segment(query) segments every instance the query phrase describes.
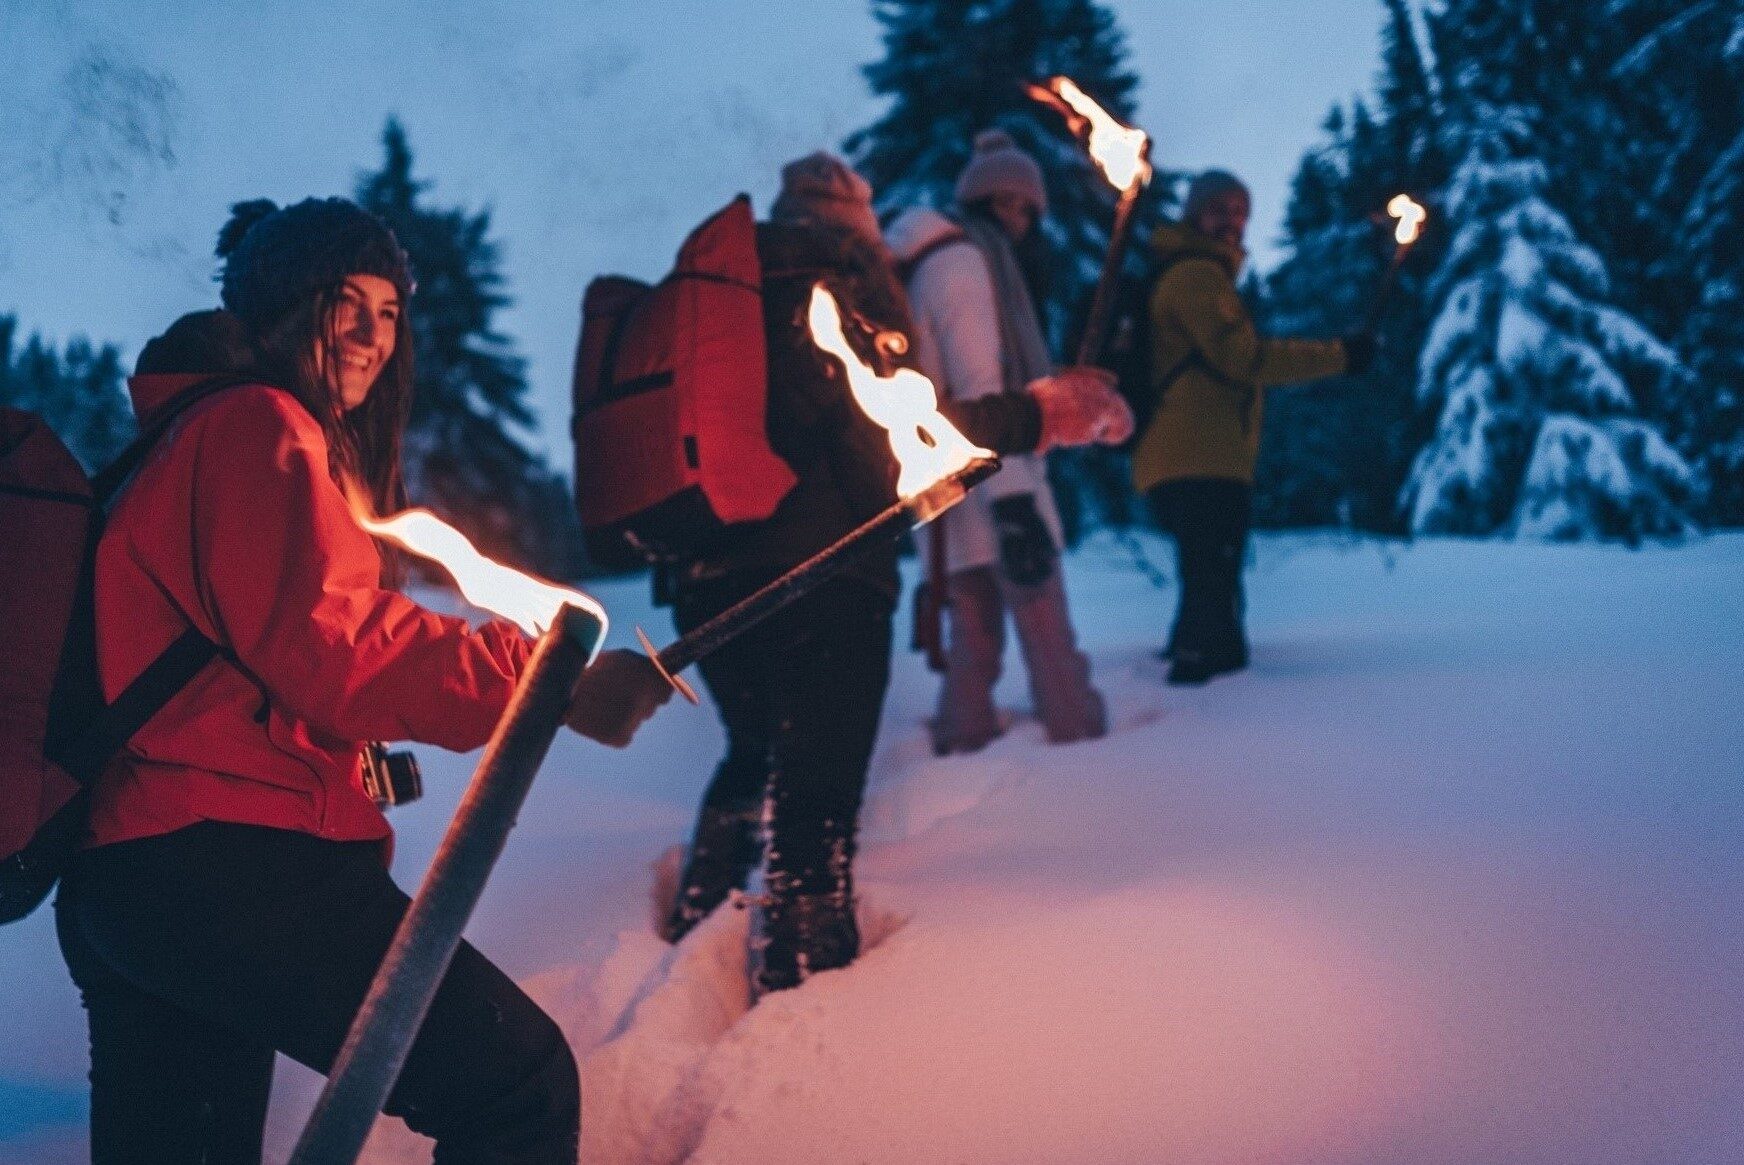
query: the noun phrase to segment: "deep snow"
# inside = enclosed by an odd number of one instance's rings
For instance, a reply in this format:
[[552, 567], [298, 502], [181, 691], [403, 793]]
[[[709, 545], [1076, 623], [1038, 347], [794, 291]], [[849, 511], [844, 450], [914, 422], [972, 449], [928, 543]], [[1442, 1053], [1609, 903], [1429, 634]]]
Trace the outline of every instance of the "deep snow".
[[[870, 949], [857, 964], [745, 1010], [742, 911], [723, 910], [673, 950], [648, 932], [651, 866], [684, 832], [721, 740], [708, 709], [669, 708], [627, 754], [566, 738], [555, 749], [470, 933], [558, 1015], [583, 1060], [586, 1160], [602, 1162], [1378, 1162], [1707, 1163], [1744, 1160], [1744, 780], [1744, 535], [1642, 551], [1434, 541], [1405, 546], [1301, 535], [1262, 538], [1249, 582], [1256, 662], [1251, 672], [1189, 692], [1165, 687], [1151, 659], [1168, 606], [1110, 543], [1095, 543], [1068, 562], [1073, 606], [1115, 716], [1106, 741], [1051, 749], [1022, 715], [1008, 737], [973, 758], [932, 759], [920, 723], [934, 686], [915, 656], [900, 656], [873, 779], [860, 879]], [[44, 916], [0, 932], [12, 1003], [0, 1020], [0, 1164], [78, 1160], [83, 1027]], [[470, 766], [423, 749], [429, 803], [399, 811], [398, 873], [408, 886], [428, 859]], [[284, 1065], [273, 1120], [274, 1151], [283, 1156], [314, 1096], [313, 1074]], [[598, 587], [624, 642], [639, 619], [658, 637], [671, 626], [630, 580]], [[427, 1160], [422, 1144], [398, 1127], [378, 1129], [369, 1161]], [[1007, 678], [1006, 704], [1024, 707], [1021, 675]]]

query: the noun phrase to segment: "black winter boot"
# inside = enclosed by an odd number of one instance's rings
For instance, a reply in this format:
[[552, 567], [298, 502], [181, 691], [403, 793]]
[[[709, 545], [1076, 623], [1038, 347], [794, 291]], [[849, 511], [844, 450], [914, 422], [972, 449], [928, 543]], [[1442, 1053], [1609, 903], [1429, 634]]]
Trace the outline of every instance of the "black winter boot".
[[705, 806], [701, 811], [671, 911], [660, 936], [674, 944], [711, 913], [734, 889], [743, 889], [750, 873], [761, 862], [761, 813], [757, 807], [726, 809]]
[[860, 938], [850, 893], [835, 892], [822, 894], [770, 895], [753, 913], [750, 952], [750, 976], [753, 999], [773, 991], [794, 988], [815, 973], [849, 965], [859, 953]]
[[1201, 685], [1218, 676], [1242, 670], [1248, 665], [1248, 653], [1245, 644], [1235, 643], [1209, 649], [1195, 648], [1177, 648], [1172, 655], [1172, 665], [1167, 678], [1170, 684], [1180, 686], [1194, 686]]

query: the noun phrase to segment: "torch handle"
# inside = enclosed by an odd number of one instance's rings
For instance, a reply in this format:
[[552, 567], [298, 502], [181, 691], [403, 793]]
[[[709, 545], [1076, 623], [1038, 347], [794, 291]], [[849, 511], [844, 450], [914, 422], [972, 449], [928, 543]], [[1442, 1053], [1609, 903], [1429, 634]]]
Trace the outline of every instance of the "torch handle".
[[914, 519], [903, 503], [898, 503], [752, 594], [690, 631], [660, 651], [654, 660], [662, 670], [674, 676], [781, 609], [814, 590], [871, 548], [894, 540], [912, 525]]
[[1093, 296], [1080, 341], [1076, 363], [1082, 366], [1094, 365], [1099, 359], [1111, 318], [1135, 208], [1142, 189], [1142, 183], [1135, 181], [1121, 195], [1117, 204], [1105, 259]]
[[1405, 258], [1413, 243], [1396, 244], [1393, 255], [1384, 273], [1363, 324], [1362, 331], [1366, 333], [1373, 333], [1378, 326], [1396, 283]]
[[899, 501], [790, 570], [668, 645], [653, 659], [671, 678], [741, 634], [818, 587], [871, 548], [893, 541], [917, 523], [931, 520], [966, 496], [967, 490], [998, 471], [1000, 463], [996, 457], [977, 461], [915, 497]]
[[602, 628], [593, 614], [566, 605], [538, 643], [437, 853], [372, 982], [329, 1075], [328, 1080], [288, 1165], [353, 1165], [376, 1118], [385, 1103], [538, 770], [565, 715], [577, 680], [585, 669]]

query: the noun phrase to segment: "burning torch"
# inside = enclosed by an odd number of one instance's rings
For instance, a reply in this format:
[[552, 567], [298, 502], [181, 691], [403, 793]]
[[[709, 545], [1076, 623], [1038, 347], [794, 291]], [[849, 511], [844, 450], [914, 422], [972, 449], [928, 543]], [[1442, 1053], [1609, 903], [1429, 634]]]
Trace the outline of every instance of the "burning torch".
[[695, 704], [698, 696], [677, 674], [778, 609], [782, 609], [838, 572], [862, 552], [932, 520], [964, 499], [968, 490], [998, 471], [998, 456], [971, 443], [937, 410], [937, 392], [928, 377], [905, 367], [883, 376], [860, 360], [847, 341], [838, 304], [822, 285], [814, 287], [808, 310], [808, 322], [815, 344], [843, 362], [853, 397], [868, 417], [887, 430], [892, 451], [900, 467], [897, 502], [786, 573], [658, 652], [639, 629], [641, 643], [677, 691]]
[[[589, 596], [515, 572], [478, 555], [461, 534], [425, 511], [412, 511], [381, 522], [363, 521], [369, 531], [446, 567], [469, 602], [512, 620], [539, 640], [449, 829], [362, 1003], [289, 1165], [353, 1165], [390, 1091], [559, 725], [563, 723], [576, 684], [598, 649], [608, 624], [604, 609]], [[925, 376], [907, 368], [882, 376], [860, 361], [846, 340], [840, 309], [822, 286], [814, 289], [808, 316], [815, 343], [843, 362], [854, 398], [871, 418], [886, 428], [900, 467], [898, 502], [753, 594], [658, 652], [638, 628], [643, 646], [676, 689], [695, 703], [696, 695], [677, 673], [822, 584], [859, 554], [947, 511], [999, 468], [997, 456], [972, 444], [938, 412], [934, 387]]]
[[1394, 287], [1403, 264], [1411, 248], [1419, 239], [1428, 218], [1428, 210], [1404, 192], [1391, 198], [1386, 209], [1387, 216], [1395, 221], [1394, 233], [1395, 247], [1365, 321], [1363, 332], [1373, 333]]
[[596, 654], [608, 624], [604, 608], [585, 594], [535, 579], [480, 556], [463, 535], [426, 511], [414, 510], [381, 522], [363, 520], [370, 532], [444, 566], [469, 602], [509, 619], [539, 639], [437, 853], [374, 978], [290, 1160], [293, 1165], [349, 1165], [355, 1161], [393, 1085], [540, 766], [565, 715], [578, 680]]
[[1105, 257], [1081, 338], [1076, 362], [1081, 365], [1094, 365], [1100, 353], [1113, 310], [1113, 302], [1137, 199], [1153, 173], [1148, 159], [1150, 143], [1147, 133], [1117, 121], [1067, 77], [1057, 75], [1045, 84], [1025, 83], [1026, 94], [1061, 113], [1104, 177], [1119, 193]]

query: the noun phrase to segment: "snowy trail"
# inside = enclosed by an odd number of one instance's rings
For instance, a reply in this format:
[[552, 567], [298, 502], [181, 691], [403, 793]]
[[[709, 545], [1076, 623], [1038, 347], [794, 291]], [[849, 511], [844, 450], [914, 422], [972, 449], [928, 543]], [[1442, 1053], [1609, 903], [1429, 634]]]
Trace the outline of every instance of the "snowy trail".
[[[1405, 550], [1295, 536], [1264, 539], [1250, 581], [1256, 668], [1186, 693], [1162, 686], [1149, 659], [1167, 604], [1104, 545], [1070, 561], [1073, 601], [1117, 723], [1107, 740], [1050, 750], [1027, 718], [982, 755], [934, 760], [919, 727], [933, 686], [915, 658], [900, 658], [868, 805], [860, 887], [871, 948], [856, 965], [745, 1009], [742, 911], [722, 910], [674, 949], [648, 933], [649, 865], [683, 833], [720, 738], [705, 709], [670, 711], [629, 755], [565, 742], [542, 778], [471, 937], [523, 978], [565, 1026], [584, 1064], [585, 1160], [601, 1162], [985, 1162], [1704, 1163], [1744, 1159], [1744, 847], [1744, 620], [1744, 536], [1649, 552], [1427, 542]], [[467, 766], [434, 754], [426, 762], [434, 804], [404, 814], [400, 877], [415, 880]], [[15, 1038], [0, 1050], [0, 1080], [67, 1080], [79, 1050], [73, 1025], [37, 1072]], [[0, 1162], [45, 1161], [77, 1139], [52, 1121], [9, 1135], [0, 1117]], [[312, 1076], [283, 1071], [274, 1144], [289, 1145], [312, 1093]], [[423, 1143], [384, 1121], [369, 1161], [427, 1161]], [[623, 629], [648, 616], [633, 584], [601, 588]], [[77, 1024], [77, 1010], [57, 997], [23, 1034]], [[53, 948], [32, 952], [31, 979], [53, 984]], [[1020, 677], [1004, 688], [1007, 706], [1025, 706]]]

